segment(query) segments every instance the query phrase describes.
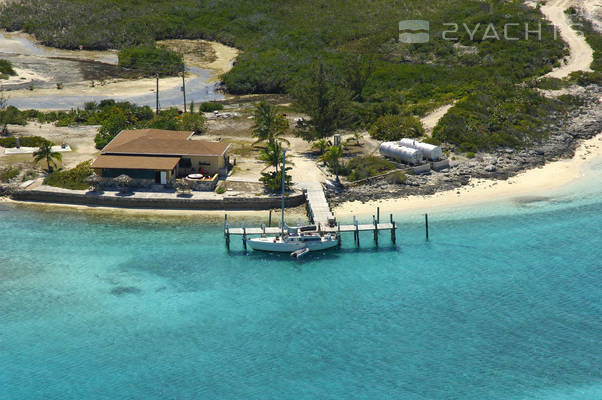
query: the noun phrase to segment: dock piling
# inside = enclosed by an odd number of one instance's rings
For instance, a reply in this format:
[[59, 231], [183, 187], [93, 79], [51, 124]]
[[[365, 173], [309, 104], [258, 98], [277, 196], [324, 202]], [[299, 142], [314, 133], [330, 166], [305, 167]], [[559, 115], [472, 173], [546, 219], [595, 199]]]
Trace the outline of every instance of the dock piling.
[[426, 236], [426, 240], [429, 240], [429, 227], [428, 218], [428, 214], [425, 214], [425, 226]]
[[396, 225], [394, 221], [393, 220], [393, 216], [394, 215], [390, 214], [390, 222], [392, 227], [390, 233], [391, 231], [391, 240], [393, 244], [396, 244]]
[[380, 223], [380, 207], [377, 207], [377, 214], [376, 219], [377, 223]]
[[270, 209], [269, 211], [268, 226], [271, 227], [272, 221], [272, 210]]
[[374, 240], [377, 247], [378, 245], [378, 224], [377, 220], [373, 215], [373, 220], [374, 230], [373, 229]]

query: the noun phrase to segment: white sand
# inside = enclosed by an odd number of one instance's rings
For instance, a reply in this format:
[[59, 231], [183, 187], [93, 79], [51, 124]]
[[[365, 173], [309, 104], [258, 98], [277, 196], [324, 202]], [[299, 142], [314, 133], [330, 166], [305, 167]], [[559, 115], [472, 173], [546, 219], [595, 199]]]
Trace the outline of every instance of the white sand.
[[[563, 12], [571, 6], [577, 6], [581, 3], [571, 0], [549, 0], [541, 8], [542, 14], [555, 25], [561, 38], [568, 44], [570, 51], [570, 55], [567, 63], [555, 69], [545, 76], [556, 78], [566, 78], [570, 73], [578, 71], [591, 71], [590, 66], [593, 61], [593, 50], [586, 42], [584, 36], [570, 27], [568, 16]], [[584, 2], [580, 4], [587, 9], [593, 6], [593, 2]]]
[[547, 191], [561, 187], [576, 180], [584, 174], [587, 163], [593, 159], [602, 158], [602, 132], [595, 137], [582, 143], [572, 159], [553, 162], [539, 168], [529, 170], [505, 181], [493, 180], [482, 180], [470, 181], [474, 186], [468, 185], [456, 190], [441, 192], [428, 196], [412, 196], [405, 198], [380, 200], [363, 203], [357, 201], [344, 203], [336, 207], [334, 211], [337, 217], [348, 217], [354, 215], [373, 215], [377, 206], [386, 212], [396, 213], [409, 211], [418, 212], [430, 212], [437, 208], [466, 206], [506, 200], [522, 196], [541, 194]]
[[422, 118], [421, 117], [421, 121], [426, 132], [427, 136], [431, 136], [434, 128], [438, 123], [441, 118], [445, 115], [454, 104], [453, 103], [438, 108], [434, 110]]

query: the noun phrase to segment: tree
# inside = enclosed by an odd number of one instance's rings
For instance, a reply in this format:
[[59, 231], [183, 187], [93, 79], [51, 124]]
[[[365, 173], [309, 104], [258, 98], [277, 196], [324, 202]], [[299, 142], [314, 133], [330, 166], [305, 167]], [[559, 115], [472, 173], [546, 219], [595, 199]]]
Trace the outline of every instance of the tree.
[[48, 141], [43, 141], [40, 145], [38, 150], [33, 153], [35, 163], [38, 163], [43, 160], [45, 160], [47, 164], [48, 172], [53, 172], [53, 165], [55, 168], [58, 164], [53, 160], [62, 161], [62, 157], [61, 153], [52, 151], [52, 143]]
[[352, 93], [352, 99], [362, 103], [363, 99], [363, 91], [374, 72], [375, 68], [374, 58], [370, 56], [360, 55], [352, 56], [347, 58], [345, 63], [344, 76], [346, 86]]
[[194, 132], [197, 133], [201, 133], [205, 131], [205, 117], [201, 114], [195, 114], [191, 112], [189, 113], [185, 113], [180, 116], [180, 120], [181, 130]]
[[298, 132], [299, 136], [308, 141], [312, 141], [321, 138], [331, 136], [336, 130], [345, 126], [346, 122], [346, 113], [349, 103], [350, 96], [348, 91], [344, 89], [341, 80], [337, 78], [335, 74], [330, 71], [327, 71], [323, 64], [319, 63], [314, 69], [311, 77], [304, 86], [299, 87], [296, 92], [296, 99], [301, 108], [310, 118]]
[[320, 158], [320, 159], [328, 164], [331, 168], [335, 168], [339, 166], [339, 161], [343, 154], [343, 150], [341, 146], [330, 146], [324, 153]]
[[264, 141], [272, 142], [277, 140], [287, 142], [289, 142], [280, 137], [285, 134], [288, 128], [288, 122], [285, 117], [277, 112], [276, 107], [264, 100], [262, 100], [257, 106], [254, 113], [254, 122], [252, 136], [258, 139], [256, 143]]
[[316, 140], [312, 145], [312, 149], [320, 150], [319, 151], [322, 156], [329, 145], [327, 140], [323, 138]]
[[393, 115], [390, 114], [379, 117], [370, 129], [370, 134], [373, 138], [384, 141], [392, 141], [399, 140], [403, 138], [416, 138], [424, 135], [424, 129], [420, 120], [413, 116]]
[[274, 167], [277, 173], [282, 160], [282, 146], [278, 141], [273, 141], [268, 143], [266, 147], [260, 151], [259, 158], [260, 160], [265, 162], [268, 167]]
[[122, 110], [117, 107], [112, 107], [107, 118], [103, 121], [98, 133], [95, 137], [95, 142], [96, 148], [101, 150], [122, 130], [128, 126], [128, 119]]

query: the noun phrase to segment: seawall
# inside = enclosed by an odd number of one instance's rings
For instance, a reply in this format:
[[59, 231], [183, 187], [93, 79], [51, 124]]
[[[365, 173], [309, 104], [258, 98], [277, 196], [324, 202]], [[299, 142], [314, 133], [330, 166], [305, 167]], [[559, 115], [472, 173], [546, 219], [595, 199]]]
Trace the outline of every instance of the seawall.
[[[12, 193], [11, 198], [18, 201], [53, 203], [94, 206], [128, 208], [151, 209], [179, 209], [202, 210], [267, 210], [281, 207], [281, 199], [277, 197], [270, 198], [262, 197], [244, 198], [240, 197], [226, 197], [222, 199], [214, 199], [164, 198], [145, 198], [106, 196], [91, 194], [52, 192], [33, 189], [35, 190], [22, 190]], [[305, 193], [301, 192], [285, 197], [285, 208], [296, 207], [305, 203]]]

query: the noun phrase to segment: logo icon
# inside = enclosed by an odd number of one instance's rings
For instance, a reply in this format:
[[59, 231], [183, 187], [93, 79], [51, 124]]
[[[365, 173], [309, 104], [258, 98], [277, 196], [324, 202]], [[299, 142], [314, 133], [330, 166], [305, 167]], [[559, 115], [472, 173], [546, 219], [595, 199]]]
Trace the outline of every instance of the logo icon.
[[[421, 31], [419, 30], [429, 31], [430, 27], [429, 21], [421, 20], [404, 20], [399, 22], [399, 30], [402, 31], [406, 30], [411, 31]], [[429, 41], [430, 37], [429, 33], [423, 32], [414, 33], [410, 32], [404, 32], [399, 34], [399, 41], [405, 43], [425, 43]]]

